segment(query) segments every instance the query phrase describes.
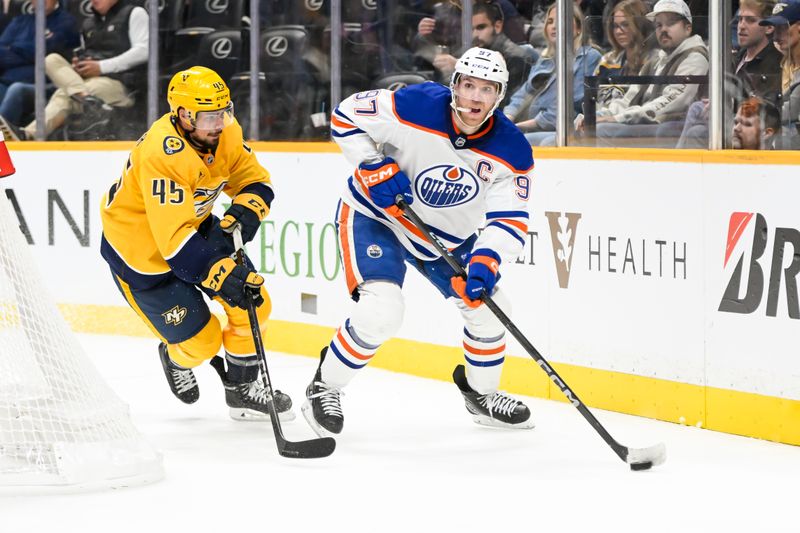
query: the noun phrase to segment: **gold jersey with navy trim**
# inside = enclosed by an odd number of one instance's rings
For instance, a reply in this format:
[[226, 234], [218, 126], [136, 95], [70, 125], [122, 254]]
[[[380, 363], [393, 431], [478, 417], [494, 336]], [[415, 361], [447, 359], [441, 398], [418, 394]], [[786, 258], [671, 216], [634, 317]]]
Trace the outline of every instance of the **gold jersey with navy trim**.
[[103, 229], [101, 252], [116, 273], [127, 282], [139, 286], [152, 286], [171, 272], [187, 282], [197, 283], [201, 281], [210, 264], [225, 255], [218, 247], [211, 246], [201, 233], [201, 226], [210, 218], [213, 205], [222, 192], [233, 199], [238, 195], [255, 195], [268, 207], [273, 198], [270, 176], [244, 141], [241, 126], [236, 122], [223, 129], [218, 146], [213, 152], [193, 147], [167, 113], [157, 120], [131, 151], [120, 178], [112, 185], [102, 199], [101, 214]]

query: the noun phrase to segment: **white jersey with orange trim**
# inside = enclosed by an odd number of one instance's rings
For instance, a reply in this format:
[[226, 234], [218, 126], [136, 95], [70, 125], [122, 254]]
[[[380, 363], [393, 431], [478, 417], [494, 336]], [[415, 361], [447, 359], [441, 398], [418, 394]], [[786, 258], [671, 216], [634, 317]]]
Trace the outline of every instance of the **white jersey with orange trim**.
[[[497, 110], [475, 135], [466, 135], [458, 130], [451, 113], [449, 89], [432, 81], [395, 91], [375, 90], [354, 94], [342, 102], [332, 113], [332, 135], [349, 161], [356, 167], [363, 162], [372, 163], [391, 156], [410, 180], [414, 199], [413, 208], [445, 246], [452, 250], [486, 224], [472, 249], [491, 248], [506, 261], [517, 257], [523, 248], [529, 218], [528, 203], [531, 193], [533, 162], [532, 150], [522, 133]], [[362, 184], [351, 175], [342, 197], [343, 201], [359, 212], [391, 228], [405, 248], [422, 260], [438, 259], [437, 251], [406, 218], [394, 218], [374, 204]]]

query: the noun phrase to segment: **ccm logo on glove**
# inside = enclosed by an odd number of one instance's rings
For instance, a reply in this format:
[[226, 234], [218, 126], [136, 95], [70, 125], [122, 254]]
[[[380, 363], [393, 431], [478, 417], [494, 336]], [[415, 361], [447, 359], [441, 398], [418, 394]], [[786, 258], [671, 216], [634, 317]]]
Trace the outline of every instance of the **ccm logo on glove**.
[[210, 268], [207, 276], [201, 285], [213, 291], [229, 305], [247, 309], [247, 299], [251, 298], [258, 307], [264, 300], [259, 291], [264, 282], [264, 278], [255, 272], [244, 266], [238, 265], [228, 256], [214, 263]]
[[371, 200], [379, 207], [384, 209], [391, 215], [397, 217], [402, 216], [402, 211], [394, 204], [398, 194], [402, 195], [405, 201], [409, 205], [414, 202], [409, 179], [392, 158], [387, 158], [379, 162], [371, 164], [362, 163], [356, 171], [356, 177], [366, 189]]
[[379, 184], [391, 178], [401, 171], [396, 163], [391, 163], [380, 167], [377, 171], [372, 171], [362, 168], [359, 169], [360, 176], [363, 183], [369, 187]]

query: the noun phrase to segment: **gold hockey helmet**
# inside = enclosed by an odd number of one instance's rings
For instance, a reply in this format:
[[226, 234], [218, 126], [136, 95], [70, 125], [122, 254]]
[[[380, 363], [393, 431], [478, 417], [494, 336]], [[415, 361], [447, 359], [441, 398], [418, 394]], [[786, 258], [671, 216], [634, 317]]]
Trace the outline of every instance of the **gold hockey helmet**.
[[185, 109], [188, 119], [195, 129], [216, 129], [227, 126], [233, 122], [233, 105], [228, 87], [219, 75], [210, 68], [199, 66], [195, 66], [176, 73], [169, 84], [167, 97], [171, 113], [177, 117], [179, 108]]

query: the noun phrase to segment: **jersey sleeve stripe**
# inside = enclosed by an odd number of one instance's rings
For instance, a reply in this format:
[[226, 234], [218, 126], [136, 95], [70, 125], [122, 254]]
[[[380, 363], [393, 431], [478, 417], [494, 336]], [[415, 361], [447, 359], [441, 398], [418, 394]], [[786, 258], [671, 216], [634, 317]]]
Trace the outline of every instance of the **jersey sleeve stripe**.
[[510, 219], [500, 219], [497, 221], [514, 227], [523, 233], [527, 233], [528, 227], [524, 222], [522, 222]]
[[344, 133], [340, 133], [335, 130], [336, 129], [331, 129], [331, 133], [333, 137], [337, 137], [341, 138], [346, 137], [357, 134], [363, 134], [366, 132], [364, 131], [356, 128], [351, 130]]
[[528, 219], [530, 214], [526, 211], [496, 211], [494, 212], [489, 212], [485, 215], [487, 219], [516, 218], [523, 218]]
[[518, 235], [516, 231], [498, 222], [492, 222], [487, 225], [487, 228], [492, 226], [501, 229], [505, 231], [518, 241], [524, 246], [525, 242], [523, 238]]
[[353, 120], [352, 120], [346, 115], [342, 112], [341, 111], [339, 107], [336, 107], [334, 111], [335, 115], [336, 115], [345, 121], [355, 126], [355, 124]]
[[345, 122], [337, 117], [336, 115], [331, 115], [331, 124], [339, 128], [348, 129], [356, 128], [355, 124]]

